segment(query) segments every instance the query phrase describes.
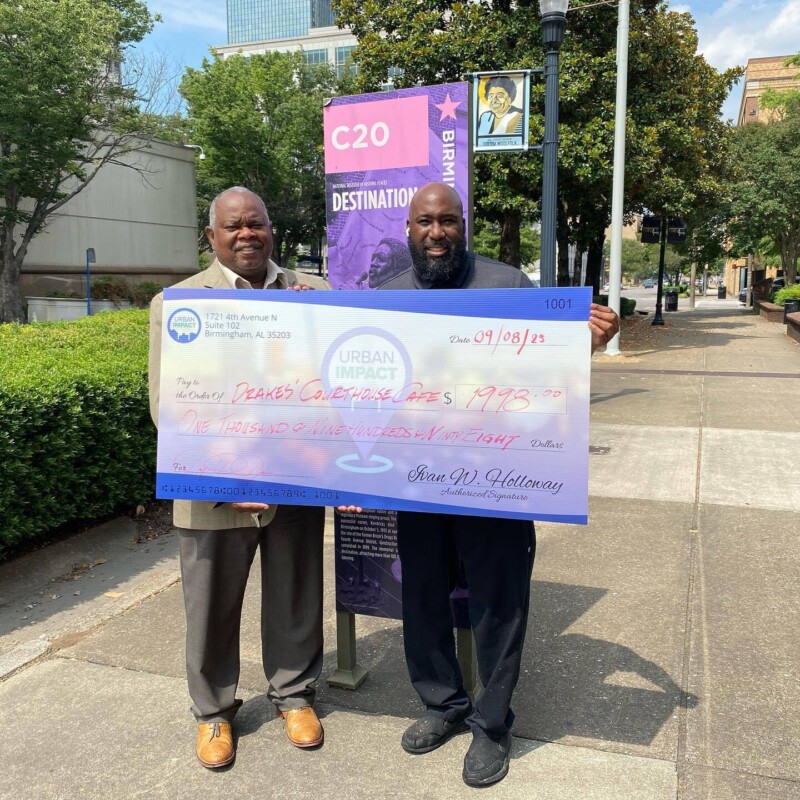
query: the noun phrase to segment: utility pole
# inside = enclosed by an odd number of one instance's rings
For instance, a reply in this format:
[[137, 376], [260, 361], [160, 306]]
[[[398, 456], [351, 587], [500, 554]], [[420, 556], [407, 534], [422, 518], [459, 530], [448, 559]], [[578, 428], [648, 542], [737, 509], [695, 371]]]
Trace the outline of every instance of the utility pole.
[[[617, 50], [617, 74], [612, 198], [611, 238], [609, 278], [609, 306], [618, 314], [620, 313], [621, 259], [624, 189], [626, 125], [629, 20], [629, 0], [619, 0], [618, 15]], [[619, 333], [606, 346], [605, 355], [620, 356]]]

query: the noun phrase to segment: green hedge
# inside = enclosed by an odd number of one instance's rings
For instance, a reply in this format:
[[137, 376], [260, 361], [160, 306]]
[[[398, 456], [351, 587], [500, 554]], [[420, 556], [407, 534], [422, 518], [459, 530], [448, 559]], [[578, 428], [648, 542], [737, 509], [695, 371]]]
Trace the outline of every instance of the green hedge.
[[[625, 297], [620, 297], [620, 316], [623, 317], [629, 316], [634, 313], [636, 305], [636, 300]], [[608, 306], [608, 295], [605, 294], [593, 296], [593, 302]]]
[[97, 519], [151, 498], [154, 486], [156, 434], [149, 416], [147, 382], [148, 313], [145, 309], [98, 314], [72, 322], [33, 323], [28, 325], [0, 324], [0, 538], [0, 558], [63, 525]]
[[678, 292], [679, 296], [688, 296], [690, 292], [690, 288], [688, 284], [681, 284], [677, 285], [663, 285], [663, 292], [670, 291], [670, 290]]
[[796, 300], [800, 299], [800, 284], [795, 284], [780, 289], [774, 293], [773, 302], [778, 305], [783, 306], [787, 300]]

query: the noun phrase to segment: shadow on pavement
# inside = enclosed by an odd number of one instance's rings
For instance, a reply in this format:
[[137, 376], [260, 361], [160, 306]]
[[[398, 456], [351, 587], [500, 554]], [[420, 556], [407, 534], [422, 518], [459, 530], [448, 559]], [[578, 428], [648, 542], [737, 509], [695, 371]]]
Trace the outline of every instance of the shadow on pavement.
[[649, 393], [648, 389], [627, 388], [611, 393], [591, 393], [590, 398], [590, 405], [617, 399], [624, 396], [633, 395], [641, 393]]
[[[530, 618], [520, 681], [514, 696], [515, 736], [554, 742], [568, 735], [628, 744], [649, 745], [679, 706], [694, 707], [698, 700], [684, 693], [664, 669], [625, 646], [581, 634], [564, 632], [606, 594], [606, 589], [533, 580]], [[421, 712], [421, 704], [410, 686], [404, 662], [401, 629], [397, 626], [357, 637], [358, 663], [370, 671], [367, 679], [357, 692], [328, 688], [321, 680], [318, 702], [369, 713], [416, 718]], [[328, 652], [323, 676], [331, 673], [336, 655]]]

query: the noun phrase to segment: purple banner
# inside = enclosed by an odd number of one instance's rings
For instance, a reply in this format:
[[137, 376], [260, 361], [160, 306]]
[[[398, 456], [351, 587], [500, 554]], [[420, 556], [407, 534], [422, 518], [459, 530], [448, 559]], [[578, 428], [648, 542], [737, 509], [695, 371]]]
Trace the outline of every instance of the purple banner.
[[[328, 254], [328, 279], [335, 289], [370, 289], [412, 265], [405, 234], [408, 206], [415, 191], [433, 180], [448, 183], [460, 194], [466, 209], [469, 198], [468, 175], [469, 160], [468, 83], [458, 83], [334, 98], [324, 111]], [[400, 565], [396, 550], [396, 511], [370, 510], [361, 515], [335, 515], [336, 550], [336, 601], [338, 611], [397, 618], [402, 617]], [[454, 617], [461, 626], [467, 626], [463, 589], [454, 593], [462, 597]]]
[[[402, 619], [402, 572], [397, 546], [397, 511], [366, 510], [359, 514], [335, 514], [335, 547], [336, 611], [398, 619]], [[454, 627], [470, 628], [467, 601], [466, 579], [460, 567], [455, 588], [449, 597]]]
[[411, 266], [405, 231], [409, 202], [415, 191], [430, 181], [441, 181], [450, 185], [460, 194], [466, 209], [468, 201], [469, 132], [468, 127], [468, 83], [455, 83], [331, 99], [324, 112], [328, 255], [328, 279], [335, 289], [369, 289]]

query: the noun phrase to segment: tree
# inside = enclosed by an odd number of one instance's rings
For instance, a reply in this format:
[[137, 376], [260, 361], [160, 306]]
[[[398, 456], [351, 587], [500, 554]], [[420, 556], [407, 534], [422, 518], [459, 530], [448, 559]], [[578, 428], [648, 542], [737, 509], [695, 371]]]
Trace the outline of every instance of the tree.
[[307, 65], [302, 53], [267, 53], [246, 58], [239, 55], [226, 59], [204, 60], [201, 70], [189, 69], [184, 76], [180, 90], [188, 105], [188, 123], [193, 142], [203, 146], [206, 158], [198, 168], [198, 207], [207, 218], [208, 203], [218, 192], [232, 185], [243, 185], [265, 199], [274, 229], [274, 259], [285, 267], [299, 244], [313, 242], [324, 234], [325, 208], [322, 120], [323, 99], [336, 93], [335, 75], [328, 65]]
[[[622, 275], [630, 281], [637, 281], [647, 278], [653, 278], [658, 275], [660, 254], [660, 244], [643, 244], [635, 239], [623, 239], [621, 253]], [[665, 254], [665, 274], [675, 276], [679, 275], [686, 262], [687, 255], [683, 246], [666, 245]], [[604, 252], [607, 258], [610, 251], [610, 246], [607, 242], [604, 247]]]
[[[476, 219], [475, 224], [475, 229], [473, 249], [477, 252], [487, 257], [496, 259], [500, 258], [501, 231], [497, 223]], [[541, 240], [539, 232], [528, 225], [522, 225], [520, 229], [520, 265], [531, 265], [540, 258]]]
[[146, 146], [140, 95], [119, 70], [126, 48], [146, 36], [156, 19], [139, 0], [0, 0], [0, 84], [4, 89], [0, 115], [0, 322], [23, 319], [18, 277], [32, 239], [44, 229], [49, 217], [87, 186], [105, 164], [124, 163], [123, 155]]
[[634, 239], [623, 239], [621, 253], [622, 275], [630, 280], [641, 280], [645, 278], [653, 277], [658, 273], [659, 253], [659, 246], [643, 244]]
[[797, 274], [797, 262], [800, 255], [800, 106], [790, 103], [782, 120], [764, 124], [751, 124], [738, 129], [734, 141], [735, 171], [732, 185], [729, 228], [737, 252], [764, 252], [764, 237], [768, 237], [779, 253], [787, 285], [792, 285]]
[[728, 245], [727, 224], [728, 203], [722, 199], [717, 205], [708, 204], [699, 208], [696, 212], [687, 216], [685, 220], [688, 232], [686, 244], [681, 246], [685, 256], [685, 263], [695, 266], [696, 270], [708, 271], [712, 274], [718, 274], [723, 269], [727, 254], [726, 249]]
[[[658, 212], [682, 213], [720, 191], [718, 177], [728, 128], [719, 118], [719, 110], [740, 70], [718, 73], [696, 54], [697, 38], [690, 15], [674, 13], [657, 0], [635, 0], [631, 5], [631, 36], [627, 133], [626, 206], [629, 213], [648, 207]], [[446, 0], [334, 0], [339, 23], [349, 25], [359, 41], [355, 54], [359, 90], [378, 90], [392, 66], [403, 71], [394, 81], [399, 87], [461, 79], [466, 71], [540, 67], [544, 61], [538, 3], [533, 0], [484, 0], [468, 3]], [[588, 282], [598, 285], [604, 233], [609, 221], [612, 183], [617, 15], [614, 6], [589, 4], [570, 10], [567, 37], [562, 50], [558, 231], [561, 258], [558, 276], [566, 282], [567, 244], [572, 241], [589, 254]], [[475, 161], [476, 209], [480, 216], [501, 226], [500, 258], [519, 265], [519, 225], [535, 216], [540, 201], [541, 159], [532, 153], [480, 155]], [[532, 80], [530, 139], [541, 142], [543, 131], [544, 81]]]

